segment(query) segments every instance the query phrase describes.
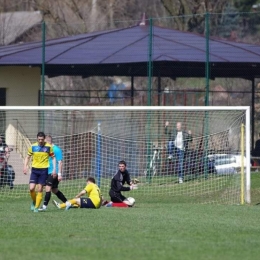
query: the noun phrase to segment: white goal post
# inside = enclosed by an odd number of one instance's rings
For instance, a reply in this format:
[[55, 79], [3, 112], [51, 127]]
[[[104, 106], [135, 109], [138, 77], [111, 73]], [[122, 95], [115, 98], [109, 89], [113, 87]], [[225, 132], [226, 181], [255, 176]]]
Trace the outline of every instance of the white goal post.
[[[58, 106], [47, 107], [26, 106], [6, 106], [0, 108], [0, 133], [12, 150], [8, 162], [15, 173], [14, 188], [10, 189], [10, 181], [5, 174], [1, 174], [0, 191], [0, 197], [28, 197], [28, 186], [29, 176], [23, 174], [23, 160], [26, 156], [28, 147], [35, 141], [37, 133], [41, 131], [52, 136], [55, 144], [59, 145], [63, 151], [63, 180], [60, 184], [60, 188], [67, 197], [75, 196], [84, 186], [87, 176], [94, 176], [105, 197], [107, 197], [111, 178], [117, 171], [118, 161], [125, 160], [132, 179], [139, 179], [138, 190], [132, 191], [131, 196], [148, 199], [156, 197], [169, 196], [174, 201], [186, 201], [204, 203], [214, 203], [237, 204], [250, 203], [250, 107], [228, 107], [224, 106], [192, 107], [173, 107], [165, 106], [137, 107], [90, 107], [72, 106], [68, 107]], [[175, 133], [177, 123], [181, 123], [181, 131]], [[244, 130], [245, 136], [241, 137], [241, 126]], [[245, 158], [240, 159], [243, 153]]]

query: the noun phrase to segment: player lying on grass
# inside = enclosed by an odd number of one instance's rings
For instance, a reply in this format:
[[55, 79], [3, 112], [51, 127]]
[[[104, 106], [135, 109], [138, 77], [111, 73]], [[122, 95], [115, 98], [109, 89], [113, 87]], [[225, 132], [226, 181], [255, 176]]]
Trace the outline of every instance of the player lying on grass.
[[[109, 193], [110, 199], [111, 197], [111, 202], [106, 205], [107, 206], [116, 205], [120, 206], [120, 204], [124, 205], [125, 204], [128, 206], [133, 206], [132, 204], [126, 197], [122, 195], [121, 191], [128, 191], [132, 190], [137, 189], [137, 185], [132, 182], [128, 171], [126, 168], [126, 162], [122, 160], [118, 164], [119, 169], [118, 171], [113, 177], [111, 181], [111, 185]], [[125, 187], [124, 185], [126, 182], [129, 186], [130, 187]]]
[[[54, 200], [53, 201], [54, 205], [58, 208], [61, 209], [65, 208], [67, 210], [73, 207], [87, 208], [96, 209], [100, 208], [102, 201], [102, 195], [99, 188], [95, 183], [95, 179], [92, 177], [88, 177], [87, 181], [86, 182], [86, 186], [80, 193], [76, 195], [74, 199], [69, 200], [69, 203], [63, 203], [61, 204]], [[88, 197], [81, 197], [86, 194], [87, 192]]]

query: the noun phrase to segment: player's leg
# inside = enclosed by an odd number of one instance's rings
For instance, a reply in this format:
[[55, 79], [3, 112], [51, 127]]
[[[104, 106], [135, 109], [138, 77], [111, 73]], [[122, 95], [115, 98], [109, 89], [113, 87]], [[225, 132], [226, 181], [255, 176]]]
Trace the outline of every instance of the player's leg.
[[46, 181], [45, 193], [44, 200], [43, 204], [41, 208], [39, 208], [39, 212], [40, 210], [41, 212], [46, 210], [49, 202], [51, 198], [51, 193], [54, 186], [55, 186], [56, 188], [55, 183], [57, 179], [58, 178], [52, 178], [54, 177], [50, 174], [48, 174], [48, 177]]
[[110, 197], [112, 202], [114, 202], [119, 203], [124, 201], [125, 199], [126, 201], [126, 197], [123, 196], [120, 192], [116, 192], [112, 190], [109, 191], [109, 195]]
[[80, 198], [75, 198], [77, 199], [73, 199], [69, 200], [65, 203], [61, 203], [61, 204], [54, 200], [53, 199], [53, 203], [57, 208], [61, 209], [65, 209], [64, 208], [68, 209], [72, 207], [80, 207], [81, 203], [81, 202]]
[[51, 194], [52, 186], [53, 178], [49, 173], [46, 183], [45, 192], [44, 201], [42, 207], [39, 208], [39, 212], [46, 211], [48, 204], [51, 198]]
[[56, 196], [65, 204], [67, 208], [71, 207], [73, 204], [77, 204], [76, 203], [72, 203], [68, 200], [67, 199], [61, 191], [57, 188], [56, 189], [52, 189], [53, 193], [55, 193]]
[[52, 188], [52, 192], [64, 203], [66, 203], [66, 201], [68, 201], [64, 194], [57, 188], [53, 189]]
[[52, 193], [53, 193], [64, 203], [66, 203], [68, 201], [64, 194], [60, 191], [58, 187], [59, 183], [58, 179], [56, 177], [52, 187]]
[[59, 183], [58, 178], [55, 178], [52, 188], [52, 192], [64, 203], [66, 204], [66, 207], [71, 207], [72, 204], [69, 202], [65, 196], [58, 188]]
[[102, 197], [101, 207], [102, 206], [104, 206], [108, 204], [109, 202], [109, 201]]
[[80, 205], [79, 203], [80, 208], [96, 209], [96, 208], [91, 199], [89, 198], [80, 198]]
[[126, 197], [124, 197], [121, 193], [115, 192], [111, 190], [110, 189], [109, 195], [111, 199], [111, 203], [110, 201], [106, 206], [107, 207], [114, 207], [112, 206], [124, 207], [124, 205], [129, 206], [130, 204]]
[[32, 201], [30, 209], [31, 209], [33, 212], [35, 207], [36, 201], [36, 193], [35, 189], [36, 185], [38, 182], [38, 175], [37, 171], [33, 168], [32, 169], [29, 182], [29, 190]]
[[31, 183], [30, 182], [29, 187], [30, 194], [32, 201], [30, 209], [31, 209], [33, 212], [35, 207], [36, 201], [36, 193], [35, 189], [36, 185], [35, 183]]
[[41, 184], [37, 184], [37, 192], [35, 205], [34, 212], [38, 212], [38, 210], [40, 206], [43, 196], [43, 185]]
[[46, 185], [46, 181], [48, 177], [48, 168], [44, 169], [37, 169], [38, 173], [38, 181], [37, 190], [38, 188], [36, 199], [35, 207], [34, 212], [38, 212], [38, 210], [40, 206], [43, 196], [43, 186]]

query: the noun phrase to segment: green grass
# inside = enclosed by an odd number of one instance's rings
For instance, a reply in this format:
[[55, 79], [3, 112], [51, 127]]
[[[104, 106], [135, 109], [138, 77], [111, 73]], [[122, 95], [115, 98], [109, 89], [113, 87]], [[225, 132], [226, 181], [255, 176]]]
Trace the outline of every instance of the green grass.
[[132, 259], [136, 260], [143, 259], [203, 259], [207, 260], [220, 259], [259, 259], [260, 241], [259, 237], [260, 229], [259, 223], [260, 207], [256, 204], [260, 203], [260, 173], [252, 173], [252, 204], [244, 206], [199, 204], [187, 203], [186, 197], [178, 203], [175, 199], [170, 197], [163, 197], [148, 198], [137, 195], [137, 202], [135, 208], [102, 208], [98, 210], [73, 209], [66, 211], [56, 209], [53, 205], [49, 205], [48, 212], [38, 213], [29, 212], [30, 199], [0, 200], [0, 260], [17, 259], [50, 259], [54, 260], [63, 259], [103, 259], [110, 260]]

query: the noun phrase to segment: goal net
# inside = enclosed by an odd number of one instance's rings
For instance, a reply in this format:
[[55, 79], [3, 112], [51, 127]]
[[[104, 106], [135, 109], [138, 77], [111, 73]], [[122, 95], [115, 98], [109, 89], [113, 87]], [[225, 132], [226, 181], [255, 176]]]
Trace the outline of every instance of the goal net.
[[[60, 190], [69, 198], [73, 197], [84, 188], [87, 176], [94, 176], [105, 198], [110, 199], [108, 194], [111, 179], [118, 169], [119, 160], [125, 160], [132, 179], [138, 179], [138, 190], [131, 191], [124, 195], [134, 197], [141, 201], [163, 201], [176, 202], [237, 204], [250, 201], [250, 160], [249, 133], [250, 129], [249, 114], [249, 107], [102, 107], [2, 107], [0, 113], [1, 117], [0, 121], [3, 138], [11, 149], [7, 164], [10, 171], [1, 174], [0, 196], [12, 198], [23, 197], [29, 197], [28, 186], [30, 171], [27, 175], [23, 175], [23, 163], [29, 146], [37, 140], [36, 136], [39, 131], [49, 134], [53, 137], [53, 142], [63, 150], [63, 179], [59, 186]], [[15, 187], [10, 187], [12, 180]]]

